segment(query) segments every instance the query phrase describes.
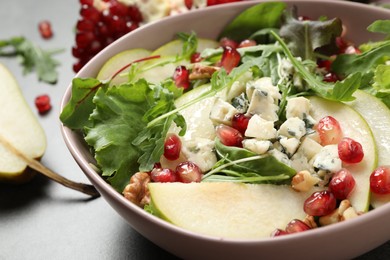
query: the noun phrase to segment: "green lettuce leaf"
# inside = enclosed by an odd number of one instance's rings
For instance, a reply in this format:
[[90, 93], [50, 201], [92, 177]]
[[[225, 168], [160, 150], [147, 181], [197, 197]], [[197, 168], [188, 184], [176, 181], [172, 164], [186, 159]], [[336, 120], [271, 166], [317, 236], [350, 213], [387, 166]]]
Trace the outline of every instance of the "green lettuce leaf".
[[221, 33], [218, 38], [228, 37], [234, 40], [239, 41], [250, 38], [250, 36], [256, 32], [266, 28], [279, 28], [282, 14], [286, 7], [286, 3], [276, 2], [271, 3], [262, 3], [249, 8], [240, 14], [228, 25], [224, 29]]
[[142, 153], [139, 147], [132, 144], [133, 141], [141, 131], [145, 128], [146, 123], [141, 119], [149, 107], [149, 87], [143, 79], [134, 84], [115, 86], [105, 89], [101, 88], [97, 91], [93, 101], [96, 107], [91, 115], [92, 126], [86, 128], [86, 134], [85, 139], [88, 144], [93, 147], [95, 154], [95, 158], [102, 172], [102, 174], [118, 192], [122, 192], [124, 187], [129, 181], [131, 175], [138, 171], [139, 166], [137, 162]]
[[75, 78], [72, 82], [72, 89], [71, 98], [64, 108], [60, 115], [60, 119], [64, 125], [74, 130], [78, 129], [82, 129], [87, 126], [91, 126], [91, 122], [89, 121], [89, 117], [93, 110], [95, 106], [92, 102], [94, 96], [98, 89], [107, 87], [107, 85], [96, 79], [90, 78]]
[[284, 21], [280, 29], [279, 34], [287, 43], [290, 50], [295, 57], [300, 57], [304, 60], [315, 60], [314, 51], [320, 47], [327, 46], [335, 42], [336, 37], [340, 36], [342, 29], [342, 22], [338, 17], [331, 20], [300, 20], [296, 18], [296, 9], [291, 9], [290, 11], [286, 11], [284, 17]]

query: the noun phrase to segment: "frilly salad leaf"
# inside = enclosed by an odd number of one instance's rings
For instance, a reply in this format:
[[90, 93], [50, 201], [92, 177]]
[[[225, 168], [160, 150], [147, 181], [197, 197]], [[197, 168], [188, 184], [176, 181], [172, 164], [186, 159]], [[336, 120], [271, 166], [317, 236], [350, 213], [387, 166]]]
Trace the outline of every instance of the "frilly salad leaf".
[[100, 88], [94, 97], [93, 101], [96, 107], [90, 117], [93, 124], [85, 129], [86, 133], [85, 139], [88, 144], [94, 148], [95, 158], [102, 171], [102, 176], [107, 177], [112, 186], [117, 190], [121, 192], [125, 186], [129, 181], [131, 174], [138, 171], [139, 166], [137, 162], [142, 153], [140, 148], [132, 144], [133, 141], [141, 131], [145, 128], [146, 124], [142, 118], [149, 106], [148, 101], [150, 90], [146, 82], [142, 80], [135, 84], [115, 86], [106, 89]]
[[221, 33], [218, 38], [228, 37], [234, 40], [239, 41], [247, 39], [256, 32], [266, 28], [279, 28], [282, 14], [286, 7], [286, 3], [277, 2], [272, 3], [262, 3], [254, 6], [244, 11], [239, 15], [227, 26], [224, 29]]
[[229, 181], [246, 182], [256, 183], [263, 182], [278, 183], [289, 179], [296, 174], [295, 170], [281, 162], [271, 155], [259, 155], [246, 149], [236, 147], [226, 146], [221, 143], [219, 139], [216, 139], [215, 144], [215, 149], [220, 160], [214, 168], [204, 176], [204, 181], [214, 181], [216, 180], [220, 181], [225, 179]]
[[338, 17], [331, 20], [297, 20], [296, 9], [289, 9], [291, 10], [286, 10], [283, 23], [279, 31], [280, 36], [286, 41], [290, 50], [295, 57], [300, 57], [304, 60], [315, 60], [314, 51], [320, 47], [327, 46], [335, 42], [336, 37], [340, 36], [342, 29], [342, 22]]
[[64, 125], [74, 130], [78, 129], [82, 129], [86, 126], [90, 126], [91, 122], [89, 121], [89, 117], [93, 110], [95, 106], [92, 102], [93, 97], [98, 89], [106, 87], [107, 85], [96, 79], [90, 78], [83, 79], [81, 78], [75, 78], [72, 82], [72, 89], [71, 98], [64, 108], [60, 116], [60, 119]]

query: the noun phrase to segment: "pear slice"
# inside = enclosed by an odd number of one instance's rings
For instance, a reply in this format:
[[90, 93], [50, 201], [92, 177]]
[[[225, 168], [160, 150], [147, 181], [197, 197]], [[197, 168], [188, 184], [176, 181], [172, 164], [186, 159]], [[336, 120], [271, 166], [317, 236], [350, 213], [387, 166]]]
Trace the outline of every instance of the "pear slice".
[[[4, 65], [0, 64], [0, 102], [1, 106], [0, 113], [0, 137], [13, 145], [17, 149], [30, 158], [38, 159], [42, 157], [46, 149], [46, 137], [44, 131], [26, 101], [15, 78], [11, 73]], [[27, 163], [13, 153], [2, 143], [0, 143], [0, 182], [22, 183], [30, 180], [33, 176], [32, 172], [27, 167]]]
[[313, 109], [312, 114], [314, 119], [318, 120], [326, 116], [331, 116], [338, 120], [344, 135], [344, 137], [348, 137], [357, 141], [362, 145], [364, 153], [364, 158], [360, 163], [354, 164], [343, 164], [343, 167], [349, 170], [352, 174], [356, 182], [354, 190], [351, 193], [349, 199], [353, 207], [359, 212], [366, 212], [369, 210], [370, 202], [370, 190], [369, 177], [372, 172], [377, 166], [377, 150], [375, 141], [371, 129], [363, 117], [355, 110], [349, 106], [340, 102], [329, 101], [318, 97], [311, 97], [310, 100]]
[[[390, 165], [390, 111], [388, 107], [382, 102], [380, 100], [365, 92], [358, 89], [353, 95], [357, 98], [352, 102], [348, 104], [351, 106], [363, 116], [370, 127], [373, 133], [375, 140], [378, 152], [378, 165]], [[390, 201], [390, 195], [379, 195], [371, 192], [371, 205], [376, 208]]]
[[209, 182], [202, 183], [149, 183], [149, 188], [151, 196], [151, 206], [157, 216], [182, 228], [206, 235], [224, 238], [245, 239], [256, 239], [269, 237], [276, 228], [284, 229], [287, 223], [294, 219], [303, 219], [306, 215], [302, 206], [305, 200], [314, 191], [306, 192], [295, 192], [290, 186], [284, 185], [258, 184], [243, 184], [228, 182], [221, 183]]
[[[183, 42], [180, 40], [173, 40], [163, 45], [151, 53], [152, 56], [156, 55], [167, 56], [175, 56], [181, 54], [183, 46]], [[198, 42], [197, 51], [200, 52], [208, 48], [214, 49], [219, 47], [219, 43], [216, 41], [210, 39], [198, 38]]]
[[137, 48], [139, 49], [133, 49], [121, 52], [112, 57], [107, 61], [105, 63], [100, 70], [97, 76], [97, 79], [102, 80], [107, 80], [114, 76], [118, 71], [127, 66], [129, 66], [125, 69], [114, 78], [112, 80], [110, 84], [112, 85], [116, 85], [127, 81], [127, 77], [123, 75], [130, 70], [130, 64], [136, 61], [141, 61], [149, 56], [151, 52], [145, 49]]

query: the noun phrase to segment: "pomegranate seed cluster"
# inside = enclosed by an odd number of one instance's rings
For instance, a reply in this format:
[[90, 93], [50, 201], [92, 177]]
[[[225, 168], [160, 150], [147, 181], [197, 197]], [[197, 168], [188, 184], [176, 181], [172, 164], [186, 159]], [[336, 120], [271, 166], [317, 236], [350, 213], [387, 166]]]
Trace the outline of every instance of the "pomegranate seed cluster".
[[130, 5], [128, 6], [116, 0], [108, 0], [102, 1], [98, 8], [96, 7], [93, 0], [80, 0], [81, 7], [80, 14], [81, 18], [77, 21], [76, 28], [75, 46], [72, 49], [72, 54], [77, 60], [73, 67], [73, 71], [77, 72], [96, 54], [115, 40], [127, 33], [139, 27], [140, 24], [143, 20], [142, 16], [139, 10], [136, 6]]

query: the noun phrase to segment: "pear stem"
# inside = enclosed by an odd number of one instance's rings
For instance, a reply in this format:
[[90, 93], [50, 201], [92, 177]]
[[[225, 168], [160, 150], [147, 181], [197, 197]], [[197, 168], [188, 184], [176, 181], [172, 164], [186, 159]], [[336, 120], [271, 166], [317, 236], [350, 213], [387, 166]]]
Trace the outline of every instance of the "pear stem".
[[50, 179], [64, 186], [81, 192], [91, 196], [95, 198], [100, 196], [99, 192], [96, 189], [93, 185], [85, 184], [72, 181], [56, 173], [48, 168], [38, 161], [34, 159], [30, 158], [24, 154], [15, 147], [7, 140], [2, 136], [0, 134], [0, 142], [10, 151], [15, 155], [22, 160], [31, 168], [40, 173], [44, 175]]

